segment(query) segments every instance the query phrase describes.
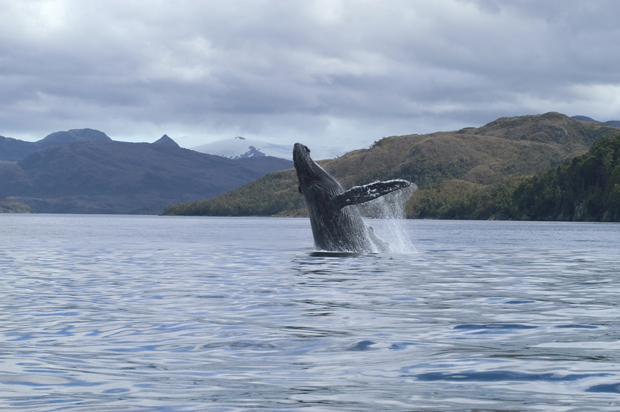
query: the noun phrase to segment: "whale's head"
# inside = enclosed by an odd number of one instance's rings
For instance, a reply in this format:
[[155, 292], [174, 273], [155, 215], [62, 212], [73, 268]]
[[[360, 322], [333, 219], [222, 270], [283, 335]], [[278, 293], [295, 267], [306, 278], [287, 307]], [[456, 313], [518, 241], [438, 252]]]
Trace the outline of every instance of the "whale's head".
[[321, 167], [313, 161], [310, 155], [310, 149], [306, 146], [300, 143], [294, 144], [293, 157], [294, 163], [299, 183], [299, 192], [306, 195], [308, 190], [314, 190], [318, 189], [322, 191], [326, 191], [333, 196], [342, 192], [343, 190], [339, 183]]

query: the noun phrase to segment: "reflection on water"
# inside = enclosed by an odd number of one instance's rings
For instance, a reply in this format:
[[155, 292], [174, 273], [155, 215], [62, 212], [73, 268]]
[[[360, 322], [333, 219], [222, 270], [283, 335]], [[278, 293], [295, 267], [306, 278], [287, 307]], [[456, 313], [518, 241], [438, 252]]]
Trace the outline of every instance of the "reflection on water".
[[[618, 225], [609, 224], [565, 224], [498, 222], [407, 222], [406, 230], [418, 253], [345, 255], [313, 251], [309, 222], [304, 219], [230, 219], [37, 215], [0, 217], [0, 282], [0, 409], [37, 411], [248, 410], [507, 410], [618, 410], [620, 406], [620, 331], [617, 293], [619, 282]], [[379, 232], [383, 221], [370, 222]]]

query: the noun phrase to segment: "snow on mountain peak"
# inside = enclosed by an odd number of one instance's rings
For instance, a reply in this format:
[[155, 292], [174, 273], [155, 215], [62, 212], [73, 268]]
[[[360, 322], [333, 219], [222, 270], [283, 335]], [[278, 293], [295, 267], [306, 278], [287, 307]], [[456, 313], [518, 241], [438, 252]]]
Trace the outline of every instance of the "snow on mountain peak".
[[[292, 156], [293, 144], [289, 145], [279, 145], [237, 136], [234, 138], [222, 140], [194, 147], [191, 149], [199, 152], [221, 156], [233, 159], [261, 156], [270, 156], [292, 160]], [[317, 160], [335, 158], [345, 153], [344, 149], [339, 147], [311, 146], [312, 149], [313, 159]]]

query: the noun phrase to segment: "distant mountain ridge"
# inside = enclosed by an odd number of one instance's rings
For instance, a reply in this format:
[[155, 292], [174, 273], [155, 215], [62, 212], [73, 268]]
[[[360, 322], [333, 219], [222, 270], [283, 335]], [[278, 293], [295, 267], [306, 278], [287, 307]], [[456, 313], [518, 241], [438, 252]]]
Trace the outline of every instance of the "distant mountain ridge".
[[161, 138], [151, 144], [158, 145], [170, 146], [174, 147], [179, 148], [181, 147], [172, 139], [167, 135], [165, 133]]
[[578, 116], [572, 116], [571, 118], [576, 120], [583, 121], [606, 124], [607, 125], [616, 127], [620, 127], [620, 120], [615, 120], [603, 122], [598, 121], [586, 116], [576, 115]]
[[[285, 159], [292, 160], [292, 149], [294, 142], [289, 145], [282, 145], [274, 144], [252, 139], [248, 139], [244, 137], [238, 136], [231, 139], [225, 139], [210, 143], [194, 147], [191, 149], [201, 152], [226, 157], [232, 159], [236, 159], [250, 157], [271, 156]], [[318, 159], [323, 159], [334, 158], [342, 155], [346, 152], [343, 148], [337, 147], [316, 146], [313, 150], [313, 155]]]
[[35, 142], [29, 142], [2, 136], [0, 136], [0, 160], [11, 161], [18, 161], [39, 150], [52, 146], [72, 143], [78, 141], [109, 141], [113, 140], [104, 133], [94, 129], [84, 128], [86, 129], [73, 129], [66, 131], [61, 131], [49, 134], [44, 138]]
[[[29, 206], [38, 213], [161, 213], [166, 205], [176, 202], [201, 199], [230, 191], [267, 173], [292, 167], [292, 161], [271, 157], [252, 158], [233, 160], [181, 148], [167, 134], [153, 143], [131, 143], [114, 141], [102, 132], [90, 129], [81, 129], [53, 133], [35, 144], [47, 146], [31, 153], [17, 161], [0, 160], [0, 198], [8, 198], [12, 202], [20, 202]], [[16, 139], [11, 139], [8, 144], [15, 144]]]

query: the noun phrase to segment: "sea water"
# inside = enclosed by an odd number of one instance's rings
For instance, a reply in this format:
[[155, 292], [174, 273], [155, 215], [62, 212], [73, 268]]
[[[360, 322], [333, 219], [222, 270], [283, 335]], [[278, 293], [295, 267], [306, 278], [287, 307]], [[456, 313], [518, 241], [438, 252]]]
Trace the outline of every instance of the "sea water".
[[[308, 219], [171, 217], [88, 215], [4, 215], [0, 215], [0, 411], [53, 411], [334, 411], [493, 411], [620, 411], [620, 228], [619, 224], [405, 220], [399, 229], [414, 248], [397, 253], [352, 255], [315, 253]], [[368, 221], [382, 237], [393, 232], [392, 222], [378, 219]]]

